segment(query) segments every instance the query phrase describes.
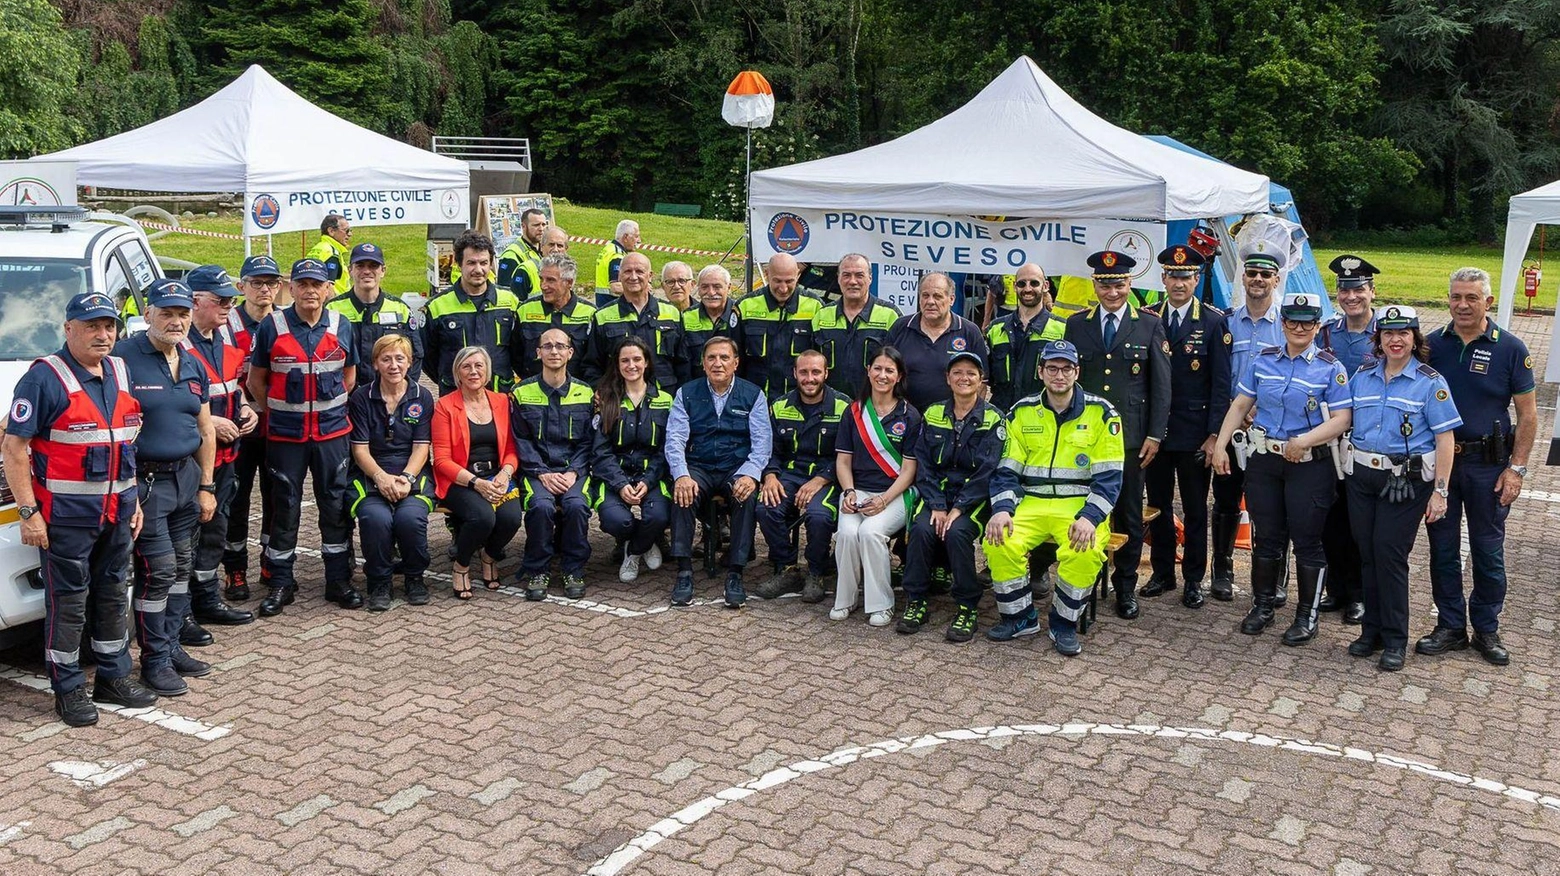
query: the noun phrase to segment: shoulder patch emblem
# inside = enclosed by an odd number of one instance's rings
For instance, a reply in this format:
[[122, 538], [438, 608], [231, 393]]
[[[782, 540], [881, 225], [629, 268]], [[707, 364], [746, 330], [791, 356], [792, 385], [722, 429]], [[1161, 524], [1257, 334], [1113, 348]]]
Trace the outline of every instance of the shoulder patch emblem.
[[1002, 424], [998, 424], [996, 428], [996, 434], [999, 441], [1005, 442], [1007, 438], [1007, 431], [1006, 426]]
[[1339, 371], [1335, 378], [1336, 382], [1340, 385], [1347, 385], [1347, 379], [1346, 375]]
[[728, 316], [727, 321], [729, 327], [734, 328], [737, 326], [739, 318], [738, 314], [734, 309]]
[[31, 418], [33, 414], [33, 407], [30, 401], [24, 398], [18, 398], [15, 401], [10, 412], [10, 417], [13, 422], [18, 424], [28, 422]]
[[1121, 424], [1119, 420], [1112, 420], [1108, 425], [1108, 431], [1112, 436], [1119, 435], [1122, 429]]
[[1533, 365], [1533, 360], [1531, 354], [1525, 358], [1524, 367], [1531, 370]]
[[1162, 340], [1162, 350], [1167, 356], [1170, 352], [1170, 346], [1167, 340]]
[[1435, 394], [1436, 401], [1447, 402], [1450, 398], [1449, 391], [1443, 388], [1437, 390]]
[[1232, 333], [1226, 332], [1223, 336], [1223, 343], [1226, 345], [1231, 345], [1233, 341]]

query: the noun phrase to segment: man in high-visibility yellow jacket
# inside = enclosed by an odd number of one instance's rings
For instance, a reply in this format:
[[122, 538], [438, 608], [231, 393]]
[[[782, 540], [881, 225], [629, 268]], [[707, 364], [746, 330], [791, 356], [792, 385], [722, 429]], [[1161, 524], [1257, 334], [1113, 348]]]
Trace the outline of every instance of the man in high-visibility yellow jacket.
[[1029, 586], [1029, 552], [1044, 542], [1057, 543], [1059, 564], [1048, 621], [1048, 630], [1058, 652], [1070, 657], [1081, 652], [1076, 627], [1104, 562], [1110, 535], [1108, 518], [1121, 490], [1124, 451], [1121, 419], [1108, 401], [1077, 388], [1078, 354], [1074, 344], [1063, 340], [1048, 343], [1041, 357], [1045, 391], [1018, 401], [1011, 412], [1003, 458], [991, 480], [993, 513], [986, 528], [986, 551], [1001, 621], [987, 633], [989, 639], [1003, 641], [1039, 632], [1040, 624]]
[[541, 209], [530, 208], [521, 213], [521, 235], [508, 244], [498, 256], [497, 282], [500, 287], [509, 289], [521, 303], [541, 295], [539, 270], [540, 262], [543, 257], [542, 244], [548, 225], [547, 215]]
[[596, 307], [600, 309], [611, 303], [613, 299], [624, 294], [618, 275], [624, 256], [637, 250], [641, 243], [640, 227], [636, 220], [624, 219], [619, 222], [615, 230], [614, 239], [601, 249], [597, 262], [595, 279]]
[[344, 295], [352, 289], [352, 279], [350, 275], [350, 257], [351, 223], [342, 215], [331, 213], [322, 220], [320, 228], [322, 237], [306, 254], [306, 258], [317, 259], [325, 265], [334, 288], [333, 295]]

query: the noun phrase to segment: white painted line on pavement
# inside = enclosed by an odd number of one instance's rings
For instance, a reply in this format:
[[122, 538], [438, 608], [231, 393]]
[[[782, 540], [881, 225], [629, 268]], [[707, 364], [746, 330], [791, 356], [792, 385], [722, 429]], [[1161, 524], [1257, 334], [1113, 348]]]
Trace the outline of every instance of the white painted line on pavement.
[[5, 845], [23, 834], [23, 829], [31, 825], [32, 821], [21, 821], [8, 825], [0, 822], [0, 846]]
[[1551, 503], [1560, 503], [1560, 493], [1537, 490], [1523, 490], [1519, 496], [1519, 500], [1530, 500]]
[[[211, 725], [198, 720], [183, 717], [154, 707], [135, 709], [109, 704], [97, 703], [97, 709], [153, 724], [178, 733], [207, 741], [213, 741], [232, 733], [231, 725]], [[0, 680], [9, 681], [46, 693], [52, 692], [47, 677], [0, 665]]]
[[91, 762], [59, 761], [48, 763], [49, 769], [67, 778], [74, 784], [83, 789], [99, 788], [131, 773], [147, 764], [143, 758], [128, 762], [104, 761], [100, 763]]
[[1202, 728], [1182, 728], [1140, 724], [1126, 725], [1081, 723], [1047, 724], [966, 728], [887, 740], [841, 750], [773, 769], [756, 779], [726, 789], [698, 801], [661, 820], [587, 869], [585, 876], [614, 876], [656, 845], [692, 825], [728, 803], [738, 801], [815, 772], [847, 766], [857, 761], [954, 742], [987, 741], [998, 738], [1027, 736], [1042, 737], [1124, 736], [1237, 743], [1300, 753], [1348, 759], [1416, 772], [1434, 778], [1560, 811], [1560, 799], [1488, 779], [1446, 770], [1428, 763], [1360, 749], [1260, 733]]

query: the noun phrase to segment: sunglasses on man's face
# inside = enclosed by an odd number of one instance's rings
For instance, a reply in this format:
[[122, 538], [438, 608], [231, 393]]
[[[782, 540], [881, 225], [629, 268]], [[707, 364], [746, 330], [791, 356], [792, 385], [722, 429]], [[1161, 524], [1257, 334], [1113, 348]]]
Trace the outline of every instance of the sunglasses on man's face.
[[1253, 278], [1270, 279], [1276, 276], [1276, 272], [1264, 270], [1248, 270], [1244, 271], [1247, 278]]
[[1016, 288], [1024, 288], [1041, 287], [1044, 285], [1044, 281], [1040, 280], [1019, 280], [1014, 283]]

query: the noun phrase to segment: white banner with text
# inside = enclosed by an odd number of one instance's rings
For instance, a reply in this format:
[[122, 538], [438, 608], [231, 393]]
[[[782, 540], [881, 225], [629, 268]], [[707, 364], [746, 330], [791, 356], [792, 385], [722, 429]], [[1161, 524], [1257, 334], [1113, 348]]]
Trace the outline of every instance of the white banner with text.
[[417, 188], [366, 190], [331, 190], [250, 192], [246, 194], [245, 233], [259, 235], [298, 231], [318, 231], [321, 221], [331, 213], [342, 215], [353, 225], [436, 224], [470, 223], [470, 211], [467, 188]]

